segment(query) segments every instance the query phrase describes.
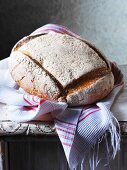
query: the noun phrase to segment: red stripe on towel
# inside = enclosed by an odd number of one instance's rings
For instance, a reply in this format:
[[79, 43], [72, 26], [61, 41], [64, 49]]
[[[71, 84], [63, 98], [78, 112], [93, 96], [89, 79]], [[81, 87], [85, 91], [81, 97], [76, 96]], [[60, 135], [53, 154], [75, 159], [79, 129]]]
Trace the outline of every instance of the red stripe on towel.
[[66, 146], [71, 147], [73, 145], [63, 142], [61, 142], [62, 144]]
[[65, 125], [62, 124], [64, 123], [56, 122], [58, 124], [64, 128], [71, 130], [75, 131], [74, 130], [76, 129]]
[[66, 130], [59, 128], [56, 127], [57, 130], [65, 132], [72, 135], [76, 135], [75, 134]]
[[25, 98], [25, 95], [23, 95], [23, 98], [29, 105], [34, 106], [30, 101]]
[[36, 103], [39, 104], [39, 102], [35, 100], [35, 96], [32, 96], [33, 103], [34, 102]]
[[42, 99], [41, 98], [40, 104], [44, 103], [46, 101]]
[[96, 109], [98, 110], [95, 110], [91, 112], [86, 115], [80, 120], [78, 121], [80, 122], [84, 120], [86, 118], [93, 113], [94, 113], [100, 110], [101, 109]]
[[68, 124], [72, 125], [77, 126], [77, 124], [74, 124], [70, 122], [66, 122], [62, 120], [60, 120], [56, 118], [53, 120], [56, 120], [62, 122], [66, 124]]
[[74, 138], [71, 138], [67, 136], [63, 135], [61, 135], [59, 134], [60, 137], [66, 139], [73, 141]]

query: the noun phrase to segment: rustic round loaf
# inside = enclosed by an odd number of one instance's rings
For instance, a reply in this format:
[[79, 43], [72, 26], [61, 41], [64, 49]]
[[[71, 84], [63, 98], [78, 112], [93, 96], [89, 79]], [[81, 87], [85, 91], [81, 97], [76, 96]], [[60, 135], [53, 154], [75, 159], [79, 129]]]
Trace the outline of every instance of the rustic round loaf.
[[110, 65], [104, 55], [95, 47], [85, 40], [83, 40], [70, 36], [66, 34], [54, 33], [47, 33], [34, 36], [29, 36], [24, 38], [17, 43], [14, 47], [10, 55], [9, 60], [9, 69], [13, 79], [15, 80], [20, 87], [30, 94], [35, 95], [42, 98], [50, 100], [61, 101], [67, 102], [69, 106], [76, 106], [90, 104], [95, 102], [103, 98], [109, 94], [112, 89], [114, 85], [114, 78], [111, 70]]

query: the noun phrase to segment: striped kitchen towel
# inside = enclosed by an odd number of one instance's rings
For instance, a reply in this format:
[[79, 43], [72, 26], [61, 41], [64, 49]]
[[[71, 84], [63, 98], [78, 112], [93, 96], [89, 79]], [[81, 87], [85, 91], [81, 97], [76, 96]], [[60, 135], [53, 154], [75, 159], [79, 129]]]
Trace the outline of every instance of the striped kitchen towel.
[[[119, 148], [120, 140], [119, 123], [113, 115], [110, 109], [113, 103], [115, 98], [124, 85], [123, 80], [123, 76], [121, 72], [115, 63], [111, 63], [111, 67], [115, 78], [115, 84], [113, 89], [107, 97], [100, 101], [91, 105], [84, 106], [78, 107], [68, 107], [66, 103], [62, 102], [55, 102], [47, 100], [44, 100], [36, 96], [30, 95], [25, 92], [20, 88], [17, 85], [12, 79], [8, 70], [8, 57], [0, 62], [0, 71], [1, 75], [0, 82], [0, 102], [8, 105], [6, 107], [7, 115], [6, 119], [9, 120], [19, 122], [24, 122], [29, 121], [35, 119], [44, 114], [51, 112], [54, 119], [55, 127], [65, 152], [66, 157], [70, 167], [70, 169], [75, 169], [79, 164], [83, 170], [84, 170], [86, 166], [86, 162], [89, 161], [90, 166], [91, 170], [96, 168], [102, 157], [99, 157], [99, 146], [102, 139], [105, 143], [105, 148], [103, 148], [105, 151], [107, 164], [110, 159], [114, 158]], [[78, 35], [72, 32], [65, 27], [57, 25], [52, 24], [48, 24], [40, 28], [33, 32], [30, 36], [51, 32], [57, 32], [63, 34], [67, 34], [81, 39]], [[5, 118], [1, 116], [0, 120], [5, 120]]]

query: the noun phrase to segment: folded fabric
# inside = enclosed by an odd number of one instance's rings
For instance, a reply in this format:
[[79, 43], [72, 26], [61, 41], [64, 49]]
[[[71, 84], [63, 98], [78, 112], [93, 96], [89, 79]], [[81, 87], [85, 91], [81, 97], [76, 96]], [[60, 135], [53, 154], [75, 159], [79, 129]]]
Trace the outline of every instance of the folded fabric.
[[111, 107], [111, 111], [112, 111], [114, 116], [116, 117], [118, 121], [127, 121], [127, 65], [120, 65], [119, 67], [121, 70], [124, 76], [124, 86], [120, 92], [116, 97], [114, 102], [113, 103]]
[[[115, 78], [115, 83], [114, 88], [110, 94], [104, 99], [92, 105], [85, 106], [79, 107], [68, 107], [66, 103], [62, 102], [58, 102], [46, 100], [44, 100], [36, 96], [30, 95], [25, 92], [20, 88], [17, 85], [12, 79], [8, 70], [8, 57], [0, 62], [0, 73], [5, 76], [1, 76], [0, 81], [0, 102], [7, 104], [6, 108], [7, 116], [7, 120], [19, 122], [24, 122], [32, 120], [37, 118], [41, 115], [51, 112], [53, 117], [56, 129], [61, 142], [64, 149], [67, 160], [71, 169], [75, 169], [80, 164], [84, 170], [86, 165], [87, 157], [90, 162], [91, 169], [93, 169], [99, 164], [98, 151], [95, 146], [99, 146], [100, 140], [103, 136], [107, 146], [105, 150], [107, 154], [107, 162], [110, 159], [115, 157], [116, 153], [119, 148], [120, 139], [119, 132], [117, 129], [120, 126], [110, 110], [115, 98], [123, 86], [123, 76], [121, 72], [115, 63], [111, 63], [112, 70]], [[64, 34], [68, 34], [76, 37], [81, 38], [66, 28], [62, 26], [52, 24], [48, 24], [34, 31], [31, 35], [35, 35], [45, 33], [52, 31], [57, 32]], [[111, 137], [110, 141], [107, 136], [108, 132]]]

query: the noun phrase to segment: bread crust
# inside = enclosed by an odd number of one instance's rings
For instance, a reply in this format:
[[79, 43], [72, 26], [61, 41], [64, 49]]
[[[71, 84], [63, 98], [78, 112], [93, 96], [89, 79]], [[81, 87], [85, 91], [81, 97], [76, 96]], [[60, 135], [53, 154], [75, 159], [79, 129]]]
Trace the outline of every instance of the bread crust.
[[[80, 40], [65, 34], [64, 35], [56, 33], [52, 35], [49, 34], [36, 36], [33, 37], [29, 36], [24, 38], [16, 44], [12, 50], [9, 61], [9, 67], [12, 77], [17, 83], [21, 87], [27, 92], [45, 99], [67, 102], [69, 106], [76, 106], [90, 104], [99, 100], [103, 98], [109, 94], [113, 87], [114, 83], [114, 79], [109, 63], [101, 52], [95, 47], [90, 43], [85, 40]], [[85, 85], [80, 88], [81, 84], [79, 80], [85, 75], [88, 75], [95, 72], [95, 76], [92, 77], [92, 81], [90, 80], [83, 79]], [[78, 88], [70, 93], [71, 85], [73, 85], [77, 87], [76, 83], [78, 83]], [[99, 75], [95, 70], [100, 69]]]
[[61, 92], [59, 88], [50, 76], [40, 67], [34, 62], [25, 55], [18, 51], [14, 51], [9, 59], [9, 67], [12, 77], [17, 83], [17, 84], [27, 92], [33, 95], [38, 96], [45, 99], [57, 100], [57, 99]]
[[[67, 95], [66, 98], [67, 103], [71, 106], [80, 105], [84, 105], [91, 104], [98, 101], [102, 99], [108, 95], [112, 89], [114, 85], [114, 77], [111, 71], [110, 73], [109, 73], [104, 76], [100, 78], [92, 84], [86, 88], [82, 88], [81, 90], [76, 91], [73, 93]], [[59, 97], [59, 101], [62, 101], [61, 97], [60, 99]]]

